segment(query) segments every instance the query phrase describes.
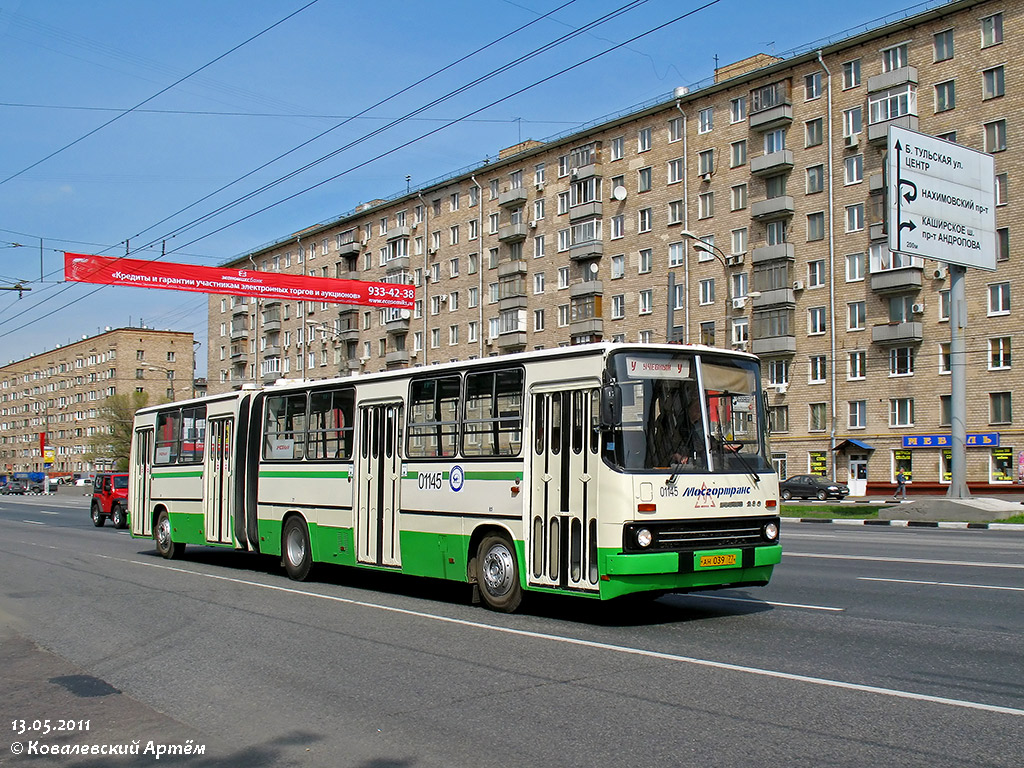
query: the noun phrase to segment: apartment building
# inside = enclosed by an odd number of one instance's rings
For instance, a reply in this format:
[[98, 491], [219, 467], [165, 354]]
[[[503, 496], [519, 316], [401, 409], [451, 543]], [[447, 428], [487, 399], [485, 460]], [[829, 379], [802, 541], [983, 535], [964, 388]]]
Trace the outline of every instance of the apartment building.
[[889, 488], [901, 468], [918, 488], [939, 491], [950, 478], [949, 278], [942, 263], [892, 254], [886, 244], [883, 170], [888, 126], [897, 124], [995, 155], [999, 237], [996, 272], [969, 270], [968, 279], [968, 481], [976, 492], [1012, 488], [1024, 464], [1024, 443], [1012, 396], [1021, 383], [1021, 366], [1012, 366], [1012, 342], [1020, 315], [1022, 269], [1009, 246], [1023, 209], [1013, 193], [1023, 174], [1016, 152], [1024, 143], [1020, 121], [1024, 79], [1011, 58], [1024, 38], [1024, 3], [960, 0], [785, 60], [761, 54], [717, 70], [714, 84], [674, 95], [565, 137], [543, 142], [529, 141], [502, 151], [496, 160], [290, 235], [227, 265], [318, 276], [415, 284], [418, 296], [413, 313], [348, 305], [263, 301], [217, 296], [210, 297], [209, 387], [212, 393], [284, 377], [322, 378], [598, 340], [700, 343], [744, 349], [759, 355], [769, 391], [775, 462], [782, 475], [813, 472], [853, 481], [856, 492]]
[[[111, 468], [110, 457], [89, 458], [94, 439], [107, 425], [101, 417], [101, 407], [109, 396], [137, 391], [147, 391], [151, 403], [192, 397], [195, 360], [192, 334], [139, 328], [109, 329], [90, 337], [0, 367], [0, 476], [18, 472], [82, 473]], [[52, 467], [41, 449], [41, 434], [48, 434], [47, 445], [53, 449]]]

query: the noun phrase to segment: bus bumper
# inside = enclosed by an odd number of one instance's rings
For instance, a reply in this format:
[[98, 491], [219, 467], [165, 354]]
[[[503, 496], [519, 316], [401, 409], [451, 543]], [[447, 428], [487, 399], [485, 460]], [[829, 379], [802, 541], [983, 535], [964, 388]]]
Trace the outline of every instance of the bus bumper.
[[693, 552], [665, 552], [637, 553], [605, 552], [601, 564], [601, 597], [608, 598], [639, 592], [652, 591], [679, 592], [728, 586], [768, 584], [774, 565], [781, 562], [782, 549], [780, 545], [743, 548], [704, 550]]

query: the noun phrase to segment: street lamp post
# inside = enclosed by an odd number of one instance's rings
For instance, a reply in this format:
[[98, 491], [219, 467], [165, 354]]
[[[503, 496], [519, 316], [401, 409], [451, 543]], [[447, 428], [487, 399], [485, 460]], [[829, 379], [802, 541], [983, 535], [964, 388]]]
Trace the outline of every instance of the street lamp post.
[[685, 239], [691, 241], [694, 249], [708, 254], [716, 259], [721, 263], [725, 280], [726, 295], [725, 316], [725, 331], [731, 340], [731, 331], [729, 327], [730, 309], [732, 305], [732, 298], [731, 275], [728, 268], [730, 266], [723, 251], [718, 247], [699, 238], [689, 230], [683, 230], [680, 234]]

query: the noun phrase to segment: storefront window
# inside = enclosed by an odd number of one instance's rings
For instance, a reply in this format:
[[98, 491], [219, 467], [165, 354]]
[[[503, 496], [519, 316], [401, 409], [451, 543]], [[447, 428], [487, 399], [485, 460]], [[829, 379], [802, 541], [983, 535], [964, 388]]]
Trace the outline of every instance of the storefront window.
[[912, 450], [894, 450], [893, 483], [897, 475], [901, 470], [904, 472], [907, 482], [912, 482]]
[[990, 482], [995, 483], [1008, 483], [1013, 482], [1016, 476], [1016, 470], [1014, 458], [1014, 449], [1010, 447], [991, 448], [990, 471]]
[[809, 454], [809, 472], [815, 475], [826, 476], [828, 471], [827, 466], [827, 454], [823, 451], [811, 451]]

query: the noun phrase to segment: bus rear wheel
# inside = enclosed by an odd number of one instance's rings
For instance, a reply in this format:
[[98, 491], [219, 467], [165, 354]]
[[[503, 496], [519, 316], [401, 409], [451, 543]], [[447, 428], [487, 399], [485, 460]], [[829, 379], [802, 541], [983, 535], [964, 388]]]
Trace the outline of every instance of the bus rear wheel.
[[301, 517], [292, 517], [285, 523], [282, 533], [282, 561], [289, 578], [298, 581], [303, 581], [307, 579], [312, 569], [312, 561], [311, 550], [307, 525]]
[[476, 560], [477, 566], [476, 576], [481, 598], [488, 608], [496, 611], [510, 613], [518, 608], [522, 599], [522, 593], [514, 547], [505, 535], [489, 534], [480, 543]]
[[154, 531], [154, 537], [158, 553], [166, 559], [175, 559], [181, 557], [185, 548], [185, 543], [173, 542], [171, 527], [168, 514], [165, 509], [158, 516]]

